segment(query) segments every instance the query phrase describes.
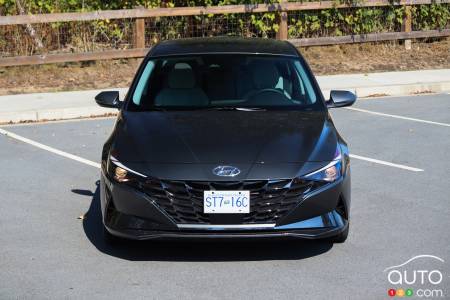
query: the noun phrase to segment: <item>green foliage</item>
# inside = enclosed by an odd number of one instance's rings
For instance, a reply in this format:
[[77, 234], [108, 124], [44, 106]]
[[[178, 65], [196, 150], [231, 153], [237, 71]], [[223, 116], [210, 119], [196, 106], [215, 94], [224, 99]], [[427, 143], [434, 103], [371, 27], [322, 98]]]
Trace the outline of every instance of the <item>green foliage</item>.
[[[401, 5], [377, 8], [333, 9], [314, 11], [290, 12], [289, 17], [289, 35], [295, 37], [308, 36], [355, 34], [398, 30], [403, 21], [405, 10]], [[48, 13], [101, 10], [110, 9], [124, 9], [142, 6], [147, 8], [158, 7], [204, 6], [246, 4], [277, 3], [281, 0], [112, 0], [108, 1], [97, 0], [21, 0], [27, 13]], [[412, 11], [414, 29], [421, 30], [444, 28], [449, 27], [450, 11], [450, 4], [435, 4], [413, 6]], [[265, 13], [261, 14], [252, 14], [250, 18], [242, 15], [225, 16], [221, 19], [231, 20], [240, 26], [241, 31], [245, 31], [245, 26], [250, 26], [262, 36], [270, 36], [278, 31], [278, 13]], [[11, 15], [18, 14], [15, 0], [0, 0], [0, 15]], [[359, 4], [364, 0], [335, 0], [336, 4], [344, 3], [353, 4]], [[218, 16], [206, 16], [208, 23], [215, 20]], [[203, 23], [205, 16], [201, 16]], [[120, 35], [117, 31], [113, 35]]]
[[[293, 13], [289, 19], [289, 36], [294, 37], [335, 36], [370, 33], [377, 32], [385, 32], [400, 31], [405, 15], [405, 8], [402, 6], [387, 6], [389, 7], [370, 8], [330, 9], [313, 12], [313, 11]], [[430, 5], [421, 5], [412, 7], [413, 30], [424, 30], [448, 28], [450, 25], [450, 4], [432, 4]]]
[[[330, 36], [400, 31], [405, 15], [405, 6], [392, 5], [385, 7], [360, 7], [340, 9], [334, 8], [321, 10], [295, 11], [288, 12], [288, 34], [290, 38]], [[279, 29], [279, 12], [255, 13], [208, 15], [152, 18], [146, 19], [147, 44], [152, 44], [160, 40], [194, 36], [231, 35], [274, 37]], [[120, 20], [106, 20], [83, 22], [66, 22], [33, 25], [47, 48], [41, 51], [89, 51], [101, 48], [132, 48], [133, 20], [122, 19]], [[117, 9], [128, 9], [142, 6], [147, 8], [162, 7], [211, 6], [245, 4], [278, 3], [282, 0], [108, 0], [21, 0], [26, 13], [38, 14], [43, 13], [72, 12]], [[412, 6], [413, 30], [424, 30], [450, 28], [450, 4], [434, 4]], [[30, 39], [23, 26], [0, 26], [0, 52], [9, 55], [26, 55], [36, 53], [35, 43]], [[16, 0], [0, 0], [0, 15], [15, 15], [19, 13], [16, 4]], [[334, 0], [336, 4], [360, 4], [365, 0]]]
[[412, 8], [413, 30], [421, 30], [442, 29], [450, 26], [450, 4], [432, 4], [430, 5], [422, 5], [416, 6]]
[[398, 30], [403, 21], [404, 11], [404, 7], [393, 7], [373, 8], [326, 9], [319, 12], [309, 12], [305, 13], [301, 12], [295, 14], [290, 18], [289, 35], [297, 37], [324, 36], [337, 36], [353, 34], [361, 34], [375, 32], [393, 31]]

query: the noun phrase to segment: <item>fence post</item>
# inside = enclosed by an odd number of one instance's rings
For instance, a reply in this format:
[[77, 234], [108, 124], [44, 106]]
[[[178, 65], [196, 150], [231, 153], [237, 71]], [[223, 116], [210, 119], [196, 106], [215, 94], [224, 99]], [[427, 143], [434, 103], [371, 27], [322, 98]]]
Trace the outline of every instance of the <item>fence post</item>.
[[[279, 21], [279, 28], [276, 37], [279, 40], [287, 40], [288, 38], [288, 16], [287, 11], [283, 9], [280, 14]], [[282, 4], [288, 1], [287, 0], [282, 0], [280, 5], [284, 5]]]
[[145, 19], [143, 18], [137, 18], [136, 20], [135, 18], [134, 31], [134, 48], [145, 48]]
[[[412, 16], [411, 7], [412, 6], [409, 5], [405, 6], [405, 15], [402, 28], [404, 32], [411, 32], [412, 30]], [[406, 39], [404, 42], [406, 51], [407, 50], [411, 50], [412, 46], [412, 42], [410, 39]]]

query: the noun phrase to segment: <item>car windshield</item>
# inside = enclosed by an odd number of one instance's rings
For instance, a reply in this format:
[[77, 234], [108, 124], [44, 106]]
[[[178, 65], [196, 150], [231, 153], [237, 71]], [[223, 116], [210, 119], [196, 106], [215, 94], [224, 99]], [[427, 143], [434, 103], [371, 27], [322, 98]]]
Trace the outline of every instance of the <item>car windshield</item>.
[[127, 109], [134, 111], [161, 110], [226, 109], [274, 109], [293, 108], [309, 110], [324, 110], [324, 105], [320, 101], [306, 69], [300, 59], [294, 57], [232, 54], [207, 54], [205, 55], [195, 55], [157, 58], [147, 60], [135, 85], [134, 90], [128, 103]]

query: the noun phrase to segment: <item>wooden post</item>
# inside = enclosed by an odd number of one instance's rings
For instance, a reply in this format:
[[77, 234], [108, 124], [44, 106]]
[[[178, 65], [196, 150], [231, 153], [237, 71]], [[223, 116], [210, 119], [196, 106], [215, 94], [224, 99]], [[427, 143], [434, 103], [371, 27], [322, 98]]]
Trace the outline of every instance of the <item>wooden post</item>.
[[[279, 40], [287, 40], [288, 38], [288, 15], [287, 11], [283, 10], [284, 11], [281, 11], [279, 19], [279, 28], [276, 37]], [[281, 3], [287, 2], [287, 0], [282, 0]]]
[[[403, 22], [402, 28], [404, 32], [411, 32], [412, 30], [412, 19], [411, 6], [409, 5], [408, 4], [405, 8], [405, 16]], [[407, 50], [411, 50], [412, 46], [412, 42], [409, 38], [404, 41], [405, 45], [405, 49]]]
[[134, 48], [145, 48], [145, 19], [143, 18], [137, 18], [136, 20], [135, 18], [134, 31]]

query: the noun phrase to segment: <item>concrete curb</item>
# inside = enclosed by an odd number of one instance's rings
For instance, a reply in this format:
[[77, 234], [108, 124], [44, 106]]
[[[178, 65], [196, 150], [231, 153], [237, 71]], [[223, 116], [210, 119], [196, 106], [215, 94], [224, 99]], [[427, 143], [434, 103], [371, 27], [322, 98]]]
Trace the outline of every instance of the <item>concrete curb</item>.
[[0, 113], [0, 123], [8, 123], [31, 122], [53, 120], [75, 119], [78, 118], [95, 117], [118, 113], [116, 109], [112, 109], [97, 107], [74, 107], [72, 108], [66, 108], [47, 110], [24, 111], [16, 112], [12, 112]]
[[[359, 87], [340, 87], [339, 89], [352, 91], [354, 93], [360, 98], [365, 98], [377, 96], [406, 96], [419, 94], [449, 92], [450, 90], [450, 81], [446, 82], [430, 83], [406, 84], [402, 85], [385, 85], [381, 86]], [[330, 90], [322, 90], [323, 94], [325, 98], [330, 94]]]
[[[91, 90], [89, 91], [82, 91], [51, 93], [45, 93], [18, 95], [0, 96], [0, 124], [24, 122], [33, 122], [49, 120], [58, 120], [104, 116], [117, 113], [118, 110], [98, 107], [93, 99], [100, 90]], [[348, 90], [352, 91], [360, 98], [379, 96], [405, 96], [424, 93], [437, 93], [450, 91], [450, 69], [438, 70], [362, 74], [322, 76], [316, 76], [325, 97], [328, 98], [331, 89]], [[111, 89], [120, 91], [122, 100], [128, 89]]]
[[[117, 113], [116, 109], [105, 108], [97, 106], [94, 100], [96, 94], [102, 90], [89, 90], [87, 91], [76, 91], [68, 92], [46, 93], [0, 96], [0, 124], [5, 123], [33, 122], [49, 120], [58, 120], [82, 118], [103, 116]], [[112, 89], [119, 91], [122, 99], [123, 99], [128, 89], [119, 88], [121, 89]]]

